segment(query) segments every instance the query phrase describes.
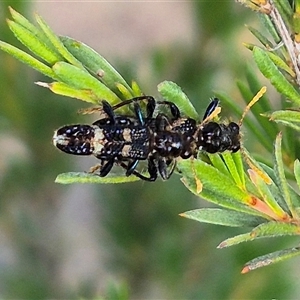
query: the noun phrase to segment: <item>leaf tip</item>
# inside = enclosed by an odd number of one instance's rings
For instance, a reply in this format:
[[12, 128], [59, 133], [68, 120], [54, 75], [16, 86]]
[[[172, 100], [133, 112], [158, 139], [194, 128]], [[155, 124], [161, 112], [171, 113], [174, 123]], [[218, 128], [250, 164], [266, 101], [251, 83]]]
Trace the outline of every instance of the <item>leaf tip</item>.
[[243, 46], [249, 50], [251, 50], [252, 51], [254, 47], [254, 45], [249, 43], [242, 43]]
[[57, 183], [61, 183], [60, 179], [60, 175], [59, 175], [55, 178], [54, 182]]
[[227, 245], [226, 241], [224, 241], [220, 243], [217, 247], [217, 249], [221, 249], [227, 247]]
[[242, 269], [241, 274], [245, 274], [251, 271], [249, 267], [250, 266], [246, 266]]
[[37, 21], [37, 22], [42, 21], [43, 21], [42, 17], [36, 12], [34, 12], [34, 16]]
[[8, 6], [9, 12], [12, 14], [16, 12], [11, 6]]
[[282, 131], [280, 131], [277, 135], [276, 139], [279, 140], [282, 138]]
[[39, 82], [35, 82], [36, 85], [43, 87], [50, 88], [50, 85], [48, 83], [37, 81]]

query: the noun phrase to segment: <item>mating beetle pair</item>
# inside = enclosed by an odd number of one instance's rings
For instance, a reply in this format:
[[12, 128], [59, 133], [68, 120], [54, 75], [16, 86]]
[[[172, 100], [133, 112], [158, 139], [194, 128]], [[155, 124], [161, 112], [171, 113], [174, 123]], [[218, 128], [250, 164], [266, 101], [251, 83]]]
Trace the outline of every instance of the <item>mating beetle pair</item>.
[[[236, 153], [240, 148], [240, 126], [233, 122], [226, 124], [211, 121], [210, 117], [220, 103], [217, 98], [213, 99], [207, 108], [202, 122], [198, 124], [196, 120], [182, 117], [178, 108], [174, 103], [167, 101], [157, 101], [151, 96], [140, 96], [122, 102], [112, 107], [108, 102], [102, 101], [102, 107], [105, 117], [98, 120], [91, 125], [69, 125], [56, 130], [53, 139], [53, 144], [60, 150], [69, 154], [80, 155], [94, 155], [102, 163], [92, 171], [100, 170], [99, 176], [103, 177], [107, 175], [115, 164], [120, 166], [126, 170], [126, 176], [134, 175], [145, 181], [156, 181], [158, 172], [164, 180], [168, 179], [174, 171], [178, 157], [185, 159], [197, 156], [198, 151], [204, 151], [210, 153], [222, 152], [226, 150]], [[118, 114], [117, 110], [123, 106], [133, 104], [134, 116]], [[148, 161], [148, 169], [149, 177], [136, 170], [140, 161]], [[156, 107], [163, 104], [171, 110], [169, 115], [160, 112], [155, 115]], [[140, 104], [141, 100], [146, 102], [146, 111], [144, 114]]]

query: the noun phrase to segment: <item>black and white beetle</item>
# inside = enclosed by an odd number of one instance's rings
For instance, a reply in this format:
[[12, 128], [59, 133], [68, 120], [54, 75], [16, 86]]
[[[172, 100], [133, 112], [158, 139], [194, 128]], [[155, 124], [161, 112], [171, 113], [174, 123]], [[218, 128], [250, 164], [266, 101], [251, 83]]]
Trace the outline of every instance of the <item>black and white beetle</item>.
[[[157, 101], [151, 96], [140, 96], [122, 102], [114, 106], [102, 100], [102, 109], [106, 116], [96, 121], [91, 125], [67, 125], [55, 131], [53, 138], [53, 144], [60, 150], [69, 154], [80, 155], [93, 155], [101, 161], [100, 166], [93, 170], [101, 169], [99, 174], [102, 178], [107, 175], [115, 164], [119, 165], [126, 170], [126, 177], [132, 174], [146, 181], [156, 181], [158, 172], [164, 180], [168, 179], [174, 171], [178, 157], [185, 159], [197, 156], [198, 151], [204, 151], [210, 153], [222, 152], [226, 150], [236, 153], [240, 148], [240, 126], [236, 123], [232, 122], [228, 124], [213, 122], [210, 117], [219, 104], [219, 100], [215, 97], [207, 108], [202, 122], [198, 125], [195, 119], [182, 117], [178, 108], [174, 103], [167, 101]], [[128, 104], [133, 104], [134, 116], [117, 114], [116, 109]], [[140, 161], [148, 161], [148, 177], [135, 170]], [[167, 105], [170, 110], [170, 116], [163, 113], [158, 113], [154, 116], [155, 110], [158, 105]], [[146, 115], [144, 116], [139, 101], [146, 101]]]

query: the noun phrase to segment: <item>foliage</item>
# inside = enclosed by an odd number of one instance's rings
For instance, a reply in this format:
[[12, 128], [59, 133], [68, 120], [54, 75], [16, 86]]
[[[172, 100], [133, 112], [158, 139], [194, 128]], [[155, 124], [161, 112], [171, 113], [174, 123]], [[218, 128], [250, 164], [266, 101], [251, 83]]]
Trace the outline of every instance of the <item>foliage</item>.
[[[246, 172], [239, 167], [241, 158], [234, 154], [228, 158], [228, 154], [218, 157], [209, 155], [210, 163], [202, 161], [193, 162], [194, 173], [183, 172], [192, 162], [182, 161], [179, 166], [182, 170], [184, 183], [192, 192], [197, 193], [196, 179], [201, 181], [203, 185], [202, 197], [225, 208], [226, 209], [201, 209], [188, 212], [181, 215], [202, 222], [230, 226], [241, 226], [254, 227], [250, 232], [226, 240], [220, 244], [219, 248], [227, 247], [239, 243], [264, 237], [272, 237], [288, 235], [299, 235], [299, 196], [289, 184], [286, 179], [285, 171], [290, 172], [289, 168], [294, 165], [294, 177], [298, 185], [298, 160], [293, 161], [296, 154], [288, 151], [293, 148], [299, 148], [299, 142], [292, 139], [286, 139], [286, 153], [282, 153], [282, 134], [277, 134], [273, 156], [273, 170], [263, 163], [256, 160], [244, 149], [243, 153], [246, 162], [250, 168]], [[248, 28], [262, 44], [262, 47], [246, 44], [246, 47], [252, 51], [254, 60], [261, 72], [283, 97], [282, 107], [285, 108], [287, 98], [296, 108], [299, 104], [300, 99], [299, 88], [299, 61], [295, 55], [298, 51], [298, 12], [299, 6], [295, 5], [295, 13], [288, 1], [238, 1], [258, 12], [273, 41], [259, 31], [251, 27]], [[299, 130], [299, 120], [300, 112], [296, 109], [272, 110], [264, 98], [258, 105], [258, 110], [273, 121], [286, 125], [295, 130]], [[295, 247], [261, 256], [252, 260], [246, 264], [242, 272], [244, 273], [300, 254], [299, 248]], [[262, 143], [266, 150], [270, 151], [271, 140], [278, 129], [272, 124], [258, 117], [259, 112], [254, 106], [253, 111], [258, 123], [249, 127], [256, 139]], [[258, 87], [258, 83], [254, 76], [248, 71], [248, 80], [250, 91], [243, 83], [238, 82], [240, 89], [246, 100]], [[224, 94], [218, 94], [221, 99], [234, 109], [234, 101]], [[235, 214], [227, 209], [236, 211]], [[248, 211], [249, 207], [253, 211]], [[271, 165], [270, 161], [266, 162]]]
[[[286, 176], [292, 177], [299, 187], [300, 169], [298, 160], [295, 160], [296, 152], [289, 151], [300, 143], [290, 139], [283, 140], [284, 147], [282, 148], [282, 135], [278, 133], [278, 124], [283, 124], [294, 130], [299, 131], [299, 111], [286, 108], [286, 98], [296, 107], [300, 104], [299, 86], [300, 80], [300, 73], [296, 56], [298, 39], [298, 5], [293, 11], [288, 1], [239, 1], [258, 12], [272, 40], [259, 31], [251, 27], [248, 28], [263, 46], [245, 45], [252, 51], [254, 60], [261, 72], [283, 97], [282, 109], [274, 111], [266, 95], [252, 108], [255, 120], [245, 119], [245, 124], [253, 136], [260, 142], [269, 156], [259, 160], [258, 155], [250, 154], [245, 148], [240, 152], [235, 154], [207, 155], [202, 153], [200, 159], [179, 161], [178, 166], [184, 185], [193, 193], [223, 208], [205, 208], [190, 211], [180, 214], [185, 217], [202, 222], [234, 227], [252, 227], [250, 232], [230, 238], [220, 243], [219, 248], [229, 247], [240, 243], [265, 237], [274, 237], [300, 234], [299, 214], [299, 196], [287, 181]], [[49, 88], [52, 92], [98, 105], [99, 99], [104, 99], [113, 104], [142, 94], [141, 89], [135, 82], [128, 84], [116, 70], [100, 55], [83, 43], [67, 37], [57, 37], [40, 16], [36, 15], [37, 26], [34, 25], [10, 7], [12, 19], [8, 21], [9, 28], [14, 34], [33, 54], [28, 53], [0, 40], [0, 49], [8, 53], [53, 80], [51, 83], [37, 82], [40, 86]], [[177, 104], [184, 114], [199, 119], [193, 106], [181, 89], [174, 82], [166, 81], [158, 85], [158, 90], [162, 97]], [[58, 176], [57, 181], [63, 183], [86, 182], [113, 183], [134, 181], [136, 177], [130, 177], [113, 175], [107, 178], [101, 178], [92, 174], [80, 173], [66, 173]], [[300, 249], [294, 247], [289, 249], [274, 252], [254, 259], [246, 264], [242, 272], [244, 273], [262, 266], [268, 265], [300, 254]], [[260, 84], [251, 70], [247, 69], [248, 86], [239, 80], [238, 86], [246, 104], [260, 88]], [[241, 115], [242, 111], [227, 94], [219, 92], [215, 94], [235, 113]], [[262, 113], [277, 125], [259, 116]], [[276, 139], [271, 162], [272, 142]], [[295, 33], [292, 41], [290, 32]]]

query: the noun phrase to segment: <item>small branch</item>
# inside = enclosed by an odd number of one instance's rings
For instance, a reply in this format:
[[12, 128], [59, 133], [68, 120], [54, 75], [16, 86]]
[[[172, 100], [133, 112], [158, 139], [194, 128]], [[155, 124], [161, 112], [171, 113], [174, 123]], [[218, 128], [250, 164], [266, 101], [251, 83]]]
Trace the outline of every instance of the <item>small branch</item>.
[[273, 0], [269, 0], [270, 2], [271, 7], [270, 14], [269, 14], [276, 27], [281, 38], [289, 54], [294, 70], [296, 74], [296, 81], [298, 85], [299, 87], [300, 85], [300, 70], [298, 64], [298, 60], [296, 54], [297, 52], [298, 54], [298, 48], [296, 43], [292, 40], [289, 32], [279, 12], [273, 2]]

